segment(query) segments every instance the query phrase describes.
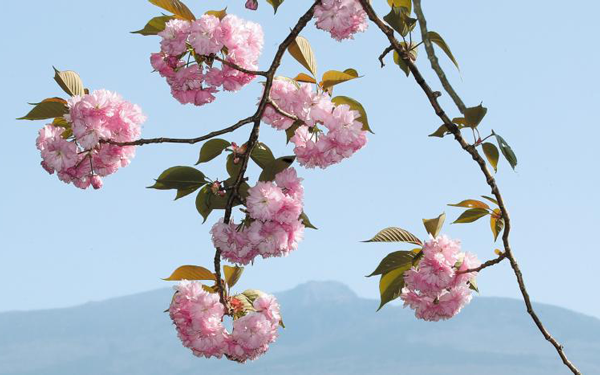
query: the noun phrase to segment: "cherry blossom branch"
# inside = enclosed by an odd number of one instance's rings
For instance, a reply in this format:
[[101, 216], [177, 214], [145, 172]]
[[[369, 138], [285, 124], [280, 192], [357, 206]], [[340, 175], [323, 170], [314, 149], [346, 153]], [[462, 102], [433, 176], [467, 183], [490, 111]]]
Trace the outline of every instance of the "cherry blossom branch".
[[[582, 374], [569, 360], [564, 352], [563, 348], [547, 330], [534, 311], [524, 283], [522, 273], [510, 247], [509, 236], [511, 225], [509, 214], [495, 179], [488, 169], [485, 161], [474, 146], [467, 143], [464, 139], [457, 125], [453, 123], [444, 111], [437, 100], [439, 93], [433, 91], [424, 79], [420, 72], [394, 35], [394, 31], [380, 20], [371, 6], [368, 0], [359, 0], [369, 18], [385, 35], [393, 48], [408, 67], [418, 85], [422, 88], [436, 114], [463, 149], [468, 153], [479, 166], [484, 175], [493, 195], [496, 197], [500, 211], [505, 223], [504, 231], [502, 239], [505, 251], [503, 256], [487, 263], [494, 262], [485, 267], [499, 263], [503, 258], [508, 258], [514, 272], [528, 312], [543, 335], [555, 348], [565, 365], [576, 375]], [[465, 109], [465, 105], [449, 83], [443, 71], [437, 62], [431, 43], [427, 35], [426, 22], [421, 7], [421, 0], [413, 0], [426, 49], [433, 69], [438, 76], [444, 88], [452, 98], [462, 114]]]
[[479, 272], [484, 269], [491, 266], [495, 265], [499, 263], [505, 258], [506, 258], [506, 253], [501, 253], [498, 257], [487, 261], [482, 264], [478, 267], [465, 270], [456, 272], [459, 274], [477, 272]]
[[220, 57], [215, 55], [214, 59], [234, 69], [247, 74], [253, 75], [257, 75], [267, 77], [268, 73], [269, 72], [263, 71], [256, 71], [250, 70], [243, 68], [236, 64], [226, 60]]
[[415, 1], [415, 13], [419, 22], [423, 42], [432, 68], [438, 77], [445, 91], [447, 92], [454, 102], [461, 114], [464, 114], [466, 108], [465, 104], [449, 82], [443, 70], [439, 64], [437, 56], [435, 54], [432, 43], [428, 36], [427, 23], [423, 13], [420, 1]]
[[106, 143], [118, 146], [140, 146], [148, 144], [170, 143], [187, 144], [193, 144], [201, 142], [220, 135], [235, 131], [237, 129], [245, 125], [254, 121], [254, 115], [243, 119], [232, 125], [226, 128], [208, 133], [208, 134], [194, 138], [170, 138], [164, 137], [145, 139], [141, 139], [129, 142], [116, 142], [108, 140], [101, 140], [100, 143]]
[[[270, 92], [273, 82], [275, 74], [288, 47], [305, 27], [312, 18], [316, 6], [320, 4], [321, 0], [316, 0], [304, 15], [300, 17], [297, 23], [284, 40], [279, 46], [270, 66], [265, 76], [266, 80], [264, 91], [255, 114], [249, 118], [253, 125], [247, 144], [246, 152], [240, 158], [241, 163], [239, 172], [230, 195], [226, 204], [223, 223], [228, 224], [231, 218], [234, 201], [239, 195], [239, 189], [244, 180], [244, 175], [247, 169], [251, 153], [258, 142], [261, 120], [264, 112], [270, 99]], [[228, 312], [230, 310], [224, 296], [224, 287], [221, 278], [221, 250], [216, 248], [214, 260], [215, 273], [217, 280], [217, 286], [221, 302], [225, 307]]]
[[269, 97], [268, 101], [267, 99], [267, 104], [271, 105], [277, 113], [278, 113], [295, 121], [298, 121], [299, 119], [298, 117], [294, 115], [287, 112], [280, 108], [280, 106]]

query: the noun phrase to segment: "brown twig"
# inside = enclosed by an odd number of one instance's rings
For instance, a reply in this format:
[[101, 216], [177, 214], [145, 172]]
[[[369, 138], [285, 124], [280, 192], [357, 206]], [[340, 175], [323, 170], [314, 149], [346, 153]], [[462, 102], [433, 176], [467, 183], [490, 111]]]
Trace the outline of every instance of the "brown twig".
[[268, 73], [269, 72], [263, 71], [255, 71], [246, 69], [238, 65], [220, 57], [216, 55], [214, 55], [214, 59], [234, 69], [247, 74], [253, 75], [257, 75], [267, 77]]
[[[404, 50], [394, 36], [394, 31], [380, 20], [367, 0], [359, 0], [369, 18], [386, 36], [391, 45], [408, 67], [418, 85], [422, 88], [436, 114], [464, 150], [470, 154], [473, 159], [479, 166], [486, 179], [492, 193], [496, 198], [505, 223], [503, 236], [504, 254], [508, 258], [516, 277], [528, 312], [543, 335], [555, 348], [565, 365], [576, 375], [581, 375], [580, 371], [568, 360], [563, 348], [547, 330], [534, 311], [518, 264], [514, 257], [510, 246], [509, 237], [511, 226], [510, 217], [494, 177], [488, 169], [485, 161], [474, 147], [465, 141], [457, 125], [453, 124], [436, 99], [439, 98], [426, 82], [417, 67]], [[443, 71], [437, 62], [431, 43], [428, 39], [425, 19], [422, 12], [420, 0], [413, 0], [416, 15], [419, 21], [425, 45], [432, 67], [438, 76], [444, 88], [450, 95], [461, 112], [464, 112], [465, 107], [460, 98], [449, 83]], [[503, 260], [499, 257], [495, 264]]]
[[[266, 73], [266, 81], [264, 91], [255, 114], [249, 118], [253, 125], [247, 144], [247, 151], [241, 157], [241, 164], [239, 173], [234, 184], [226, 205], [224, 219], [224, 223], [228, 224], [231, 219], [233, 205], [235, 200], [239, 195], [239, 188], [244, 180], [244, 175], [246, 171], [252, 151], [258, 142], [261, 119], [268, 103], [271, 89], [275, 74], [280, 64], [287, 47], [294, 41], [301, 31], [308, 23], [312, 18], [315, 7], [319, 4], [321, 0], [316, 0], [306, 13], [300, 18], [295, 26], [284, 40], [279, 46], [269, 69]], [[229, 310], [228, 306], [224, 297], [224, 287], [221, 280], [221, 250], [217, 248], [215, 253], [214, 264], [221, 303]]]
[[495, 265], [499, 263], [505, 258], [506, 258], [506, 253], [502, 253], [496, 258], [487, 261], [482, 264], [478, 267], [456, 272], [459, 274], [469, 273], [474, 272], [479, 272], [484, 269], [491, 266]]
[[232, 132], [246, 124], [253, 122], [255, 116], [251, 116], [241, 120], [234, 124], [226, 128], [220, 130], [214, 131], [202, 136], [194, 138], [169, 138], [165, 137], [146, 139], [141, 139], [129, 142], [118, 142], [102, 140], [99, 142], [106, 143], [118, 146], [140, 146], [148, 144], [170, 143], [189, 144], [195, 144], [226, 133]]
[[271, 105], [277, 113], [281, 114], [281, 115], [289, 118], [295, 121], [298, 121], [299, 119], [298, 117], [285, 111], [279, 107], [279, 105], [275, 102], [271, 100], [271, 98], [270, 97], [267, 101], [267, 104]]
[[390, 45], [390, 46], [387, 47], [378, 58], [380, 62], [381, 66], [381, 68], [385, 67], [385, 64], [383, 59], [392, 51], [394, 50], [394, 47]]

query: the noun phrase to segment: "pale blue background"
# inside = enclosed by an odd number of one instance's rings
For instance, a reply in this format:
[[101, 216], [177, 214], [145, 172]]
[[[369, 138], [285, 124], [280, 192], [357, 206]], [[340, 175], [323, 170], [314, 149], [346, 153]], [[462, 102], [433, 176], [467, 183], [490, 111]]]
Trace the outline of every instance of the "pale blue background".
[[[172, 203], [174, 193], [145, 189], [166, 167], [194, 164], [200, 145], [154, 145], [141, 147], [131, 166], [106, 179], [101, 191], [82, 191], [64, 184], [42, 170], [34, 141], [42, 122], [14, 121], [29, 110], [27, 103], [63, 94], [52, 78], [52, 67], [77, 70], [91, 89], [105, 88], [119, 92], [127, 99], [142, 106], [148, 117], [142, 136], [194, 137], [225, 126], [253, 112], [262, 87], [256, 82], [237, 94], [219, 94], [217, 102], [204, 107], [182, 106], [170, 96], [167, 84], [155, 73], [151, 73], [149, 54], [158, 50], [159, 38], [128, 34], [162, 11], [145, 1], [13, 1], [4, 3], [1, 70], [3, 87], [0, 113], [4, 140], [0, 152], [0, 311], [68, 306], [167, 286], [161, 279], [181, 264], [211, 264], [214, 251], [207, 233], [217, 214], [202, 226], [191, 197]], [[424, 1], [430, 28], [443, 34], [461, 65], [461, 76], [443, 56], [441, 62], [468, 105], [484, 103], [490, 110], [480, 130], [487, 134], [492, 128], [505, 137], [520, 157], [516, 174], [503, 161], [497, 176], [514, 221], [512, 243], [533, 300], [559, 305], [600, 317], [598, 294], [598, 266], [597, 217], [600, 206], [597, 191], [598, 80], [597, 17], [600, 7], [596, 1], [580, 1], [572, 9], [557, 1], [496, 2], [466, 1]], [[299, 170], [305, 180], [306, 210], [320, 231], [308, 231], [300, 249], [285, 259], [260, 260], [247, 269], [240, 286], [280, 291], [312, 279], [336, 279], [348, 284], [362, 296], [377, 297], [378, 280], [364, 278], [386, 253], [409, 246], [359, 243], [385, 226], [400, 226], [424, 236], [421, 220], [445, 211], [452, 220], [462, 211], [444, 205], [489, 192], [474, 162], [450, 139], [433, 139], [426, 136], [440, 125], [418, 86], [390, 63], [382, 70], [376, 58], [386, 46], [384, 37], [372, 25], [354, 41], [337, 43], [310, 24], [304, 33], [314, 46], [320, 70], [355, 68], [365, 77], [337, 87], [335, 93], [356, 98], [365, 105], [374, 132], [367, 147], [352, 158], [325, 171]], [[258, 12], [245, 11], [242, 0], [228, 1], [187, 1], [196, 14], [229, 6], [229, 12], [263, 23], [266, 39], [260, 68], [266, 68], [277, 46], [309, 1], [287, 0], [275, 18], [264, 0]], [[446, 226], [445, 233], [462, 239], [465, 249], [476, 252], [482, 260], [493, 257], [494, 244], [486, 221], [466, 226]], [[515, 279], [507, 263], [485, 271], [478, 280], [482, 295], [518, 297]], [[284, 134], [264, 125], [260, 136], [278, 155], [289, 154]], [[434, 89], [441, 89], [422, 52], [418, 63]], [[224, 176], [223, 160], [200, 167], [212, 178]], [[303, 69], [287, 55], [280, 74], [293, 76]], [[247, 139], [249, 128], [243, 128], [227, 138], [242, 144]], [[456, 114], [446, 95], [440, 99], [451, 116]], [[381, 0], [374, 3], [382, 16], [387, 6]]]

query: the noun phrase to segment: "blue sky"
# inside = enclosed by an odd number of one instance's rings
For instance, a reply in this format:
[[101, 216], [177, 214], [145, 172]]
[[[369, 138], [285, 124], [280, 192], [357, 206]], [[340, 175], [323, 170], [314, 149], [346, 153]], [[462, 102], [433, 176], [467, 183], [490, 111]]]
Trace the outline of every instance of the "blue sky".
[[[106, 180], [103, 190], [82, 191], [62, 183], [41, 169], [35, 143], [36, 132], [44, 123], [13, 120], [29, 111], [26, 103], [64, 94], [52, 79], [52, 67], [76, 70], [90, 89], [107, 88], [140, 105], [148, 116], [142, 136], [194, 137], [228, 125], [253, 112], [262, 87], [256, 82], [236, 94], [220, 94], [215, 102], [204, 107], [182, 106], [170, 96], [168, 86], [150, 67], [149, 54], [159, 50], [159, 38], [128, 34], [162, 11], [143, 0], [90, 2], [59, 0], [53, 2], [41, 1], [4, 3], [6, 33], [0, 41], [3, 90], [1, 118], [6, 138], [0, 153], [3, 163], [0, 193], [0, 311], [61, 307], [168, 286], [161, 279], [182, 263], [210, 266], [214, 252], [208, 232], [217, 215], [203, 225], [191, 197], [173, 202], [173, 193], [146, 189], [163, 170], [174, 165], [194, 165], [200, 145], [155, 145], [140, 147], [132, 164]], [[484, 103], [490, 110], [480, 129], [485, 134], [493, 130], [505, 137], [520, 158], [516, 174], [502, 161], [497, 177], [513, 218], [512, 243], [532, 298], [600, 317], [600, 303], [597, 298], [597, 266], [600, 262], [600, 250], [595, 240], [598, 213], [597, 120], [600, 52], [593, 46], [598, 2], [581, 1], [571, 13], [558, 1], [530, 1], [507, 7], [505, 2], [424, 1], [430, 27], [444, 36], [462, 67], [460, 75], [444, 56], [440, 60], [468, 106]], [[440, 124], [417, 85], [390, 62], [383, 70], [376, 59], [386, 46], [384, 37], [372, 26], [353, 41], [337, 43], [311, 24], [303, 33], [313, 44], [320, 70], [356, 68], [363, 78], [336, 87], [336, 94], [350, 96], [364, 103], [374, 132], [367, 147], [348, 160], [325, 171], [298, 169], [305, 182], [305, 210], [320, 230], [308, 231], [299, 249], [287, 258], [260, 260], [247, 269], [238, 287], [280, 291], [307, 280], [341, 280], [362, 296], [378, 298], [378, 280], [365, 278], [386, 254], [409, 246], [359, 243], [386, 226], [400, 226], [422, 237], [426, 236], [420, 220], [446, 212], [451, 222], [462, 211], [445, 205], [490, 193], [474, 162], [450, 139], [427, 138]], [[243, 0], [210, 2], [188, 1], [196, 14], [228, 6], [229, 12], [264, 24], [266, 39], [260, 68], [266, 68], [276, 47], [309, 2], [286, 1], [275, 16], [263, 0], [257, 13], [243, 10]], [[463, 241], [463, 247], [484, 259], [492, 258], [494, 247], [487, 222], [466, 225], [446, 225], [444, 232]], [[482, 296], [519, 296], [513, 273], [506, 263], [482, 272], [478, 281]], [[260, 138], [279, 155], [291, 154], [283, 133], [263, 125]], [[440, 89], [422, 49], [418, 64], [434, 89]], [[225, 174], [223, 158], [201, 168], [214, 179]], [[303, 68], [287, 55], [279, 74], [293, 76]], [[243, 127], [226, 139], [243, 144], [251, 129]], [[451, 116], [457, 114], [445, 94], [440, 100]], [[383, 17], [386, 6], [383, 0], [374, 2]]]

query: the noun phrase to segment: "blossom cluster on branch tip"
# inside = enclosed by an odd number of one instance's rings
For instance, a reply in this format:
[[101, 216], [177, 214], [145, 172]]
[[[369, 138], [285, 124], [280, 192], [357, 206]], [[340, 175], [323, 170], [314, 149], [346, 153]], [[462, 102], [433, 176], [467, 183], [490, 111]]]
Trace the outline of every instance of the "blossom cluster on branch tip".
[[305, 227], [300, 218], [303, 211], [303, 188], [294, 168], [288, 168], [276, 175], [275, 182], [259, 182], [253, 187], [249, 189], [246, 204], [248, 216], [242, 225], [237, 225], [231, 220], [227, 225], [222, 219], [212, 227], [211, 232], [214, 245], [222, 251], [222, 257], [234, 263], [249, 264], [258, 254], [264, 258], [286, 256], [292, 251], [297, 249], [298, 243], [302, 240]]
[[192, 350], [194, 355], [207, 358], [214, 357], [220, 358], [224, 355], [230, 359], [242, 363], [248, 360], [254, 360], [267, 351], [270, 343], [274, 342], [277, 336], [277, 329], [281, 322], [280, 307], [274, 296], [262, 293], [256, 296], [253, 301], [244, 296], [234, 296], [230, 298], [233, 306], [242, 305], [238, 298], [244, 298], [252, 305], [251, 309], [241, 309], [237, 310], [236, 318], [233, 323], [233, 329], [231, 333], [227, 331], [223, 324], [225, 309], [217, 293], [210, 293], [204, 290], [201, 283], [184, 280], [174, 287], [176, 292], [169, 308], [170, 316], [177, 329], [178, 335], [184, 346]]
[[137, 139], [141, 132], [141, 125], [146, 119], [142, 113], [140, 107], [122, 99], [120, 95], [106, 90], [97, 90], [89, 94], [71, 97], [67, 102], [69, 110], [68, 114], [43, 127], [39, 132], [36, 143], [42, 157], [41, 166], [52, 175], [55, 171], [59, 179], [66, 183], [72, 183], [83, 190], [92, 185], [94, 189], [99, 189], [103, 183], [101, 178], [116, 172], [119, 168], [127, 166], [135, 154], [135, 146], [123, 147], [99, 142], [102, 141], [129, 142]]
[[[368, 26], [366, 13], [358, 0], [322, 0], [315, 8], [314, 15], [316, 27], [322, 30], [329, 32], [333, 38], [339, 41], [346, 39], [352, 39], [354, 34], [358, 32], [364, 32]], [[244, 6], [248, 9], [255, 10], [258, 8], [258, 0], [247, 0]]]
[[464, 271], [478, 267], [480, 263], [474, 254], [462, 252], [459, 240], [452, 240], [445, 235], [441, 235], [425, 243], [422, 250], [424, 256], [417, 265], [404, 273], [405, 285], [400, 296], [405, 305], [415, 310], [416, 317], [427, 321], [445, 320], [454, 317], [471, 299], [471, 289], [475, 284], [476, 272], [464, 273]]
[[199, 106], [213, 102], [220, 86], [227, 91], [237, 91], [254, 79], [254, 75], [242, 72], [223, 62], [220, 68], [216, 67], [215, 56], [221, 55], [222, 60], [246, 70], [256, 70], [258, 66], [258, 59], [262, 50], [264, 38], [262, 28], [259, 24], [243, 20], [233, 15], [227, 15], [222, 19], [206, 14], [192, 22], [179, 19], [170, 20], [158, 35], [162, 37], [161, 44], [161, 52], [151, 54], [151, 66], [164, 77], [171, 88], [172, 95], [182, 104], [190, 103]]
[[367, 19], [367, 15], [362, 6], [358, 0], [322, 0], [320, 4], [315, 7], [314, 17], [316, 20], [316, 27], [330, 33], [333, 38], [339, 41], [350, 38], [351, 40], [356, 32], [362, 32], [366, 30], [368, 26]]
[[[314, 92], [311, 85], [307, 83], [298, 83], [294, 81], [285, 79], [276, 79], [273, 83], [270, 94], [270, 98], [282, 111], [295, 116], [303, 123], [295, 130], [294, 135], [290, 140], [295, 146], [294, 151], [300, 164], [308, 168], [320, 167], [325, 168], [353, 155], [357, 151], [366, 145], [367, 141], [366, 133], [363, 129], [363, 124], [357, 119], [361, 116], [358, 111], [352, 110], [347, 104], [335, 105], [327, 92]], [[273, 105], [267, 105], [262, 120], [278, 130], [287, 130], [294, 124], [294, 120], [280, 113]], [[317, 126], [322, 125], [327, 129], [326, 133]]]

